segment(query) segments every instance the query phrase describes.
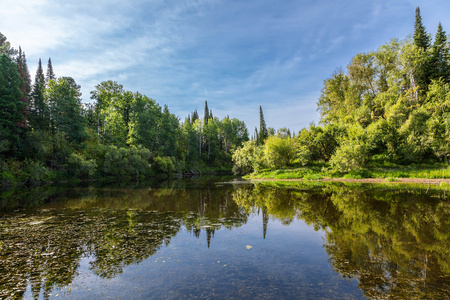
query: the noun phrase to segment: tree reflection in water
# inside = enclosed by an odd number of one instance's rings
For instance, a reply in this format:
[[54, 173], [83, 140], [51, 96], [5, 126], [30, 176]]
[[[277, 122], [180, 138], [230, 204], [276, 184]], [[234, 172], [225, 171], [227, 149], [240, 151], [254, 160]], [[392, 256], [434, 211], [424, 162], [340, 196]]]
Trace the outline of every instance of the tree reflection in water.
[[259, 208], [267, 211], [268, 215], [287, 224], [295, 218], [301, 219], [315, 228], [326, 232], [326, 240], [324, 247], [330, 258], [330, 262], [335, 270], [345, 277], [358, 279], [359, 286], [367, 297], [379, 299], [389, 298], [400, 299], [442, 299], [450, 297], [450, 203], [446, 199], [442, 200], [445, 191], [405, 186], [399, 189], [388, 189], [382, 186], [348, 186], [341, 184], [330, 184], [317, 188], [307, 188], [303, 185], [279, 188], [272, 184], [259, 184], [236, 189], [232, 198], [249, 212]]
[[53, 202], [31, 213], [6, 213], [0, 221], [0, 287], [0, 298], [22, 298], [30, 284], [33, 297], [37, 300], [42, 292], [46, 300], [54, 289], [70, 290], [70, 285], [77, 274], [81, 257], [91, 257], [90, 268], [95, 274], [103, 278], [112, 278], [123, 272], [125, 266], [139, 263], [156, 253], [162, 245], [167, 246], [183, 226], [198, 238], [202, 230], [206, 230], [208, 247], [216, 229], [237, 227], [246, 222], [248, 216], [232, 201], [229, 187], [215, 190], [212, 194], [209, 186], [190, 189], [177, 186], [166, 186], [156, 189], [149, 188], [141, 189], [70, 189], [51, 197]]
[[269, 219], [276, 219], [287, 226], [297, 218], [325, 233], [324, 248], [334, 269], [345, 277], [358, 279], [360, 288], [368, 298], [448, 298], [450, 291], [450, 207], [449, 201], [441, 198], [443, 191], [409, 187], [390, 189], [374, 186], [347, 186], [342, 184], [282, 186], [271, 184], [222, 185], [205, 183], [195, 184], [179, 181], [152, 188], [81, 188], [60, 190], [56, 193], [38, 197], [31, 205], [45, 205], [31, 211], [4, 213], [0, 221], [0, 298], [22, 298], [29, 287], [34, 298], [49, 298], [55, 290], [68, 291], [75, 277], [79, 275], [82, 258], [89, 258], [89, 269], [100, 278], [114, 278], [128, 266], [141, 263], [167, 244], [182, 230], [190, 232], [193, 237], [200, 238], [201, 232], [205, 232], [208, 248], [212, 242], [216, 231], [225, 228], [230, 229], [244, 225], [252, 214], [259, 214], [262, 219], [261, 239], [271, 235]]

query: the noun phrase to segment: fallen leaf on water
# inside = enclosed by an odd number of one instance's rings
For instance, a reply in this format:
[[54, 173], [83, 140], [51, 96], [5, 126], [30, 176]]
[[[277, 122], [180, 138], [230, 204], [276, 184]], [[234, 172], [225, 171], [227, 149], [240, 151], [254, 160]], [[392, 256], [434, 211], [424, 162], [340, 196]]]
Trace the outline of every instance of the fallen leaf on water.
[[250, 245], [246, 245], [246, 249], [251, 249], [253, 247]]

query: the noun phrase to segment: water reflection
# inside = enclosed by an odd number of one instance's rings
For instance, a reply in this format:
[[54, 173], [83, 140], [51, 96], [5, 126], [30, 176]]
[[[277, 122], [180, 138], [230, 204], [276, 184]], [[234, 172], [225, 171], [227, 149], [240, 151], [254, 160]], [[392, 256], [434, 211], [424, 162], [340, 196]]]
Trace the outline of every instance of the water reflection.
[[289, 224], [295, 218], [304, 220], [307, 224], [312, 224], [316, 230], [326, 230], [326, 239], [324, 247], [330, 258], [330, 262], [335, 270], [347, 278], [358, 278], [359, 286], [367, 297], [378, 299], [382, 298], [407, 299], [441, 299], [450, 297], [450, 203], [442, 199], [445, 191], [406, 187], [398, 190], [388, 190], [382, 187], [350, 187], [340, 184], [328, 185], [319, 189], [289, 188], [277, 188], [270, 184], [260, 184], [235, 190], [232, 198], [249, 212], [258, 207], [266, 211], [271, 217], [280, 219], [284, 224]]
[[[123, 272], [126, 266], [139, 263], [151, 256], [163, 245], [167, 246], [183, 226], [199, 239], [201, 231], [206, 231], [208, 248], [215, 231], [223, 227], [228, 228], [237, 227], [246, 222], [248, 216], [231, 200], [230, 189], [215, 189], [213, 193], [210, 188], [182, 188], [172, 185], [159, 188], [132, 189], [100, 188], [84, 188], [66, 189], [49, 197], [50, 201], [43, 208], [33, 211], [5, 214], [0, 221], [0, 287], [0, 298], [21, 298], [26, 291], [27, 285], [31, 285], [33, 297], [37, 299], [42, 291], [45, 299], [49, 298], [53, 289], [57, 288], [69, 290], [70, 285], [77, 273], [80, 259], [84, 257], [92, 257], [89, 268], [98, 276], [104, 278], [112, 278]], [[40, 199], [39, 203], [46, 202]]]
[[[240, 297], [244, 295], [262, 298], [278, 296], [286, 298], [298, 297], [359, 298], [358, 294], [348, 288], [339, 287], [334, 295], [322, 287], [324, 275], [317, 275], [319, 283], [305, 284], [317, 272], [324, 272], [319, 265], [309, 266], [307, 275], [297, 273], [304, 263], [297, 265], [294, 261], [309, 260], [308, 256], [298, 258], [297, 249], [288, 248], [287, 244], [294, 236], [273, 228], [278, 222], [286, 227], [303, 222], [324, 234], [322, 245], [330, 262], [324, 262], [345, 278], [358, 278], [358, 288], [369, 298], [449, 298], [450, 287], [450, 203], [442, 198], [442, 191], [408, 187], [393, 190], [371, 186], [363, 188], [338, 184], [315, 186], [277, 186], [273, 184], [232, 184], [209, 182], [174, 181], [151, 187], [117, 188], [91, 187], [56, 189], [51, 192], [39, 192], [41, 196], [20, 211], [4, 213], [0, 221], [0, 298], [21, 298], [27, 295], [34, 298], [52, 298], [56, 291], [70, 295], [73, 281], [83, 275], [82, 261], [89, 261], [89, 271], [99, 278], [111, 280], [122, 275], [126, 269], [139, 264], [147, 265], [148, 259], [167, 246], [182, 232], [189, 233], [191, 239], [205, 239], [205, 249], [217, 245], [215, 249], [221, 256], [235, 262], [234, 268], [227, 271], [209, 270], [204, 278], [216, 278], [213, 287], [203, 290], [193, 284], [191, 289], [177, 285], [177, 279], [186, 275], [180, 270], [191, 270], [193, 265], [186, 269], [174, 268], [174, 281], [166, 284], [172, 293], [177, 288], [187, 295], [205, 297]], [[253, 254], [254, 268], [248, 265], [249, 257], [244, 258], [232, 243], [241, 235], [254, 235], [247, 229], [237, 232], [236, 228], [253, 228], [249, 220], [259, 219], [256, 227], [258, 239], [274, 241], [274, 235], [279, 234], [283, 244], [260, 244], [267, 251]], [[232, 282], [239, 280], [259, 291], [243, 295], [242, 288], [232, 293], [221, 278]], [[291, 266], [267, 264], [275, 255], [290, 257]], [[204, 262], [204, 257], [196, 257], [183, 238], [185, 249], [193, 262]], [[233, 229], [228, 241], [217, 237], [217, 233]], [[335, 287], [344, 285], [339, 279], [332, 279]], [[13, 201], [7, 200], [3, 206], [7, 207]], [[253, 237], [251, 243], [262, 243]], [[220, 252], [220, 247], [227, 249], [227, 253]], [[292, 283], [282, 277], [283, 272]], [[184, 294], [176, 294], [176, 298], [182, 298]], [[224, 294], [218, 292], [220, 286]]]

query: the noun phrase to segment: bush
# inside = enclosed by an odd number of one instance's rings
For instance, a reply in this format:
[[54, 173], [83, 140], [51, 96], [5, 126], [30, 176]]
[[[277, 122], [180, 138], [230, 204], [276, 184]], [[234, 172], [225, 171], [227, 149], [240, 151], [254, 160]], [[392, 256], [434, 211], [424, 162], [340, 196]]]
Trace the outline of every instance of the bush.
[[127, 175], [137, 178], [143, 177], [151, 173], [151, 166], [149, 162], [151, 158], [151, 153], [148, 149], [140, 147], [131, 146], [128, 153], [127, 162]]
[[81, 154], [71, 153], [67, 161], [67, 171], [70, 177], [79, 178], [92, 178], [95, 173], [97, 168], [97, 164], [94, 159], [86, 160]]
[[255, 171], [256, 157], [257, 147], [255, 141], [248, 141], [243, 143], [242, 147], [235, 150], [232, 156], [232, 159], [234, 163], [233, 169], [233, 173], [237, 175], [249, 174]]
[[330, 158], [330, 164], [333, 169], [342, 173], [346, 173], [350, 171], [355, 171], [360, 169], [364, 166], [367, 159], [366, 149], [363, 145], [359, 144], [354, 141], [344, 141], [341, 145], [337, 150], [335, 154]]
[[44, 166], [42, 162], [38, 162], [27, 159], [26, 159], [24, 163], [23, 170], [24, 175], [28, 178], [27, 180], [29, 185], [32, 186], [38, 186], [45, 182], [54, 180], [54, 171]]
[[276, 169], [285, 167], [290, 165], [293, 161], [296, 155], [297, 151], [297, 144], [296, 140], [288, 137], [284, 138], [276, 136], [270, 136], [266, 141], [264, 147], [264, 154], [268, 164], [271, 168]]
[[156, 157], [155, 157], [153, 162], [152, 167], [157, 173], [162, 174], [170, 174], [176, 171], [175, 166], [171, 157], [167, 157], [163, 156], [163, 157], [158, 156]]
[[126, 170], [128, 161], [127, 157], [129, 153], [129, 150], [125, 148], [118, 148], [114, 146], [103, 146], [103, 159], [99, 165], [101, 171], [104, 175], [116, 177], [123, 176], [127, 174]]

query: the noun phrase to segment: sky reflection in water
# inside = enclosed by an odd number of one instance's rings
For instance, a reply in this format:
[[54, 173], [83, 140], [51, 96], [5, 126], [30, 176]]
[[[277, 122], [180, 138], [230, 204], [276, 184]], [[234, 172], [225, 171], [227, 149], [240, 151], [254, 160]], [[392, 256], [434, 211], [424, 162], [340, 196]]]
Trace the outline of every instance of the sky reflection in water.
[[[155, 298], [252, 298], [293, 299], [341, 298], [356, 299], [368, 297], [436, 296], [445, 297], [449, 292], [448, 226], [450, 211], [449, 203], [439, 200], [439, 191], [425, 192], [420, 189], [387, 191], [356, 189], [338, 185], [315, 188], [294, 187], [282, 188], [266, 185], [190, 184], [181, 182], [155, 188], [120, 189], [102, 188], [87, 188], [69, 189], [52, 198], [52, 202], [32, 211], [5, 214], [1, 220], [0, 281], [2, 297], [14, 295], [25, 298], [126, 298], [142, 299]], [[414, 231], [425, 233], [427, 241]]]

